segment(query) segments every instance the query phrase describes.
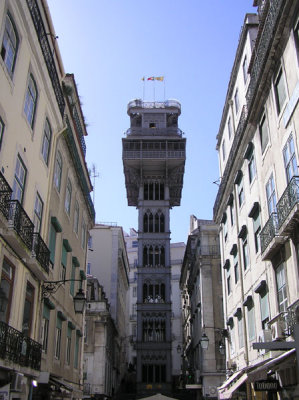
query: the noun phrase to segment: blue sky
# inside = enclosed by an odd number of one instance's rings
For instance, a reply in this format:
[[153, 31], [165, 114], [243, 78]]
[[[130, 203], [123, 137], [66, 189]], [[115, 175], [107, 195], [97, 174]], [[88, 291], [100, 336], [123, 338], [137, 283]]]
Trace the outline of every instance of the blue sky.
[[[115, 222], [127, 232], [132, 227], [137, 229], [137, 210], [127, 205], [125, 185], [122, 162], [122, 138], [129, 127], [129, 118], [127, 114], [127, 104], [131, 99], [143, 97], [142, 76], [165, 76], [165, 97], [178, 99], [183, 107], [179, 123], [187, 139], [187, 156], [181, 206], [171, 209], [171, 242], [186, 242], [189, 231], [190, 214], [202, 219], [212, 219], [214, 203], [218, 188], [214, 181], [218, 180], [219, 172], [216, 148], [216, 139], [230, 75], [241, 29], [246, 13], [256, 12], [256, 8], [252, 6], [254, 0], [153, 0], [149, 2], [142, 0], [48, 0], [49, 5], [65, 70], [69, 73], [74, 73], [82, 103], [83, 113], [88, 124], [87, 151], [87, 161], [89, 168], [94, 164], [99, 175], [95, 180], [95, 206], [97, 222]], [[164, 100], [164, 83], [155, 82], [155, 101]], [[145, 100], [154, 101], [153, 82], [145, 82]]]

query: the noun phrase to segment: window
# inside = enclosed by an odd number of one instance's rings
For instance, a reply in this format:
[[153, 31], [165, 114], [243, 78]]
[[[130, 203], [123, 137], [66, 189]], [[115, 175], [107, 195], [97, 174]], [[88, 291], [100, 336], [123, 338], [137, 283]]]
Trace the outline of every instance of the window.
[[225, 140], [223, 140], [222, 145], [222, 156], [224, 162], [226, 158], [226, 151], [225, 144]]
[[255, 320], [254, 305], [253, 300], [247, 307], [247, 312], [248, 330], [248, 336], [250, 341], [254, 340], [255, 338]]
[[147, 383], [162, 383], [166, 382], [166, 365], [164, 364], [159, 364], [153, 365], [155, 364], [143, 364], [142, 367], [142, 382]]
[[83, 219], [82, 223], [81, 232], [81, 246], [84, 250], [86, 243], [86, 232], [87, 234], [86, 229], [87, 229], [85, 221]]
[[33, 127], [34, 119], [37, 103], [37, 96], [38, 96], [36, 84], [32, 74], [30, 74], [26, 93], [24, 109], [24, 112], [26, 116], [27, 120], [31, 127], [32, 129]]
[[91, 264], [89, 261], [87, 264], [87, 274], [90, 275], [91, 275]]
[[287, 286], [286, 282], [285, 269], [284, 262], [283, 262], [276, 268], [275, 272], [277, 289], [277, 296], [279, 312], [283, 312], [287, 311], [288, 300], [287, 293]]
[[134, 286], [133, 289], [133, 297], [137, 297], [137, 286]]
[[249, 177], [249, 181], [251, 184], [256, 174], [256, 167], [254, 155], [254, 154], [253, 150], [248, 160], [248, 169]]
[[240, 208], [244, 202], [244, 193], [243, 180], [243, 176], [242, 176], [238, 184], [238, 189], [237, 187], [238, 192], [238, 196], [239, 206]]
[[42, 220], [43, 208], [43, 203], [39, 194], [37, 192], [36, 196], [34, 210], [34, 218], [33, 222], [34, 224], [34, 228], [35, 232], [40, 232]]
[[229, 117], [228, 122], [228, 135], [229, 139], [231, 138], [232, 134], [232, 130], [231, 117]]
[[54, 174], [54, 183], [59, 193], [60, 191], [61, 184], [62, 168], [62, 157], [60, 152], [58, 151], [57, 150], [56, 158]]
[[246, 271], [246, 270], [249, 265], [249, 251], [248, 247], [247, 234], [243, 239], [242, 247], [243, 257], [243, 263], [244, 271]]
[[288, 184], [294, 175], [298, 175], [298, 169], [295, 151], [293, 137], [291, 134], [283, 150], [283, 154], [286, 173], [287, 179]]
[[276, 195], [274, 182], [273, 175], [272, 173], [266, 185], [266, 193], [268, 208], [269, 215], [270, 217], [272, 213], [276, 212]]
[[[71, 276], [72, 281], [70, 283], [70, 293], [73, 297], [74, 296], [75, 288], [75, 281], [74, 281], [76, 273], [76, 264], [73, 259], [72, 265]], [[87, 263], [89, 264], [89, 269], [87, 265], [87, 273], [90, 274], [90, 263]], [[88, 268], [89, 270], [88, 272]]]
[[34, 287], [28, 282], [27, 281], [24, 307], [23, 316], [22, 329], [22, 333], [27, 336], [30, 336], [31, 331], [32, 317], [33, 313], [34, 293]]
[[242, 66], [243, 74], [244, 84], [246, 84], [248, 76], [248, 65], [247, 56], [245, 56], [244, 59]]
[[239, 314], [237, 318], [238, 324], [238, 332], [239, 344], [239, 348], [243, 348], [244, 346], [244, 336], [243, 321], [242, 314]]
[[259, 131], [261, 143], [261, 148], [263, 154], [267, 146], [269, 139], [267, 122], [265, 113], [264, 113], [259, 123]]
[[[164, 184], [159, 182], [148, 182], [144, 184], [144, 200], [164, 200]], [[144, 143], [144, 147], [146, 144], [147, 143]], [[169, 142], [169, 146], [171, 145]]]
[[24, 193], [26, 180], [27, 171], [23, 162], [19, 154], [17, 160], [16, 164], [15, 175], [13, 184], [13, 188], [12, 199], [17, 200], [22, 204], [23, 202]]
[[66, 352], [66, 364], [69, 365], [70, 365], [71, 355], [71, 347], [72, 331], [71, 327], [68, 326], [67, 331], [67, 335]]
[[280, 114], [281, 111], [286, 99], [286, 89], [283, 71], [281, 67], [278, 73], [274, 82], [274, 88], [275, 98], [276, 102], [277, 114]]
[[78, 368], [79, 353], [79, 349], [80, 335], [78, 332], [79, 331], [76, 331], [76, 335], [75, 348], [74, 367], [74, 368]]
[[42, 331], [42, 350], [46, 353], [47, 353], [48, 345], [49, 330], [50, 314], [51, 309], [48, 304], [44, 304], [43, 311]]
[[41, 150], [43, 158], [46, 164], [48, 165], [50, 149], [52, 133], [49, 121], [46, 119], [44, 128], [44, 132], [42, 146], [42, 150]]
[[138, 246], [138, 241], [136, 240], [137, 241], [132, 241], [132, 248], [137, 248]]
[[230, 295], [231, 291], [231, 277], [230, 268], [228, 268], [226, 272], [227, 288], [227, 294]]
[[2, 119], [1, 118], [0, 116], [0, 148], [1, 150], [3, 137], [5, 125]]
[[146, 267], [164, 267], [165, 265], [165, 250], [163, 246], [154, 246], [150, 245], [148, 246], [144, 246], [143, 251], [143, 266]]
[[0, 310], [0, 321], [2, 322], [9, 323], [10, 312], [10, 308], [12, 296], [14, 279], [14, 267], [5, 257], [3, 260], [2, 269], [1, 282], [0, 286], [1, 300], [2, 304]]
[[229, 204], [228, 202], [230, 212], [231, 226], [235, 225], [234, 224], [234, 198], [232, 194], [229, 202]]
[[235, 111], [235, 112], [237, 116], [240, 107], [239, 98], [238, 89], [236, 89], [234, 97]]
[[52, 217], [51, 220], [50, 230], [49, 235], [49, 241], [50, 259], [52, 266], [54, 266], [55, 260], [55, 255], [56, 241], [56, 237], [58, 232], [62, 232], [62, 230], [61, 226], [58, 221], [56, 217]]
[[224, 213], [222, 218], [223, 230], [224, 239], [226, 242], [228, 234], [227, 223], [227, 215], [228, 214]]
[[234, 270], [235, 280], [235, 284], [237, 284], [239, 280], [239, 274], [238, 257], [238, 252], [235, 252], [233, 256], [234, 262]]
[[261, 230], [260, 215], [259, 209], [257, 207], [257, 209], [252, 216], [253, 222], [254, 238], [255, 246], [255, 250], [257, 254], [260, 250], [260, 234]]
[[63, 280], [67, 279], [66, 278], [67, 260], [67, 254], [68, 250], [65, 244], [62, 245], [61, 263], [60, 279]]
[[74, 213], [74, 231], [78, 236], [79, 224], [79, 204], [77, 200], [76, 200], [75, 204]]
[[68, 215], [70, 215], [71, 203], [72, 189], [72, 185], [70, 180], [68, 177], [66, 189], [65, 202], [65, 209]]
[[55, 344], [55, 358], [60, 359], [61, 345], [62, 326], [62, 319], [57, 316], [56, 327]]
[[6, 16], [5, 27], [2, 45], [1, 50], [1, 56], [6, 66], [8, 73], [12, 77], [14, 71], [16, 58], [19, 44], [19, 40], [17, 32], [13, 21], [10, 15], [8, 13]]
[[260, 309], [261, 317], [262, 329], [268, 329], [268, 324], [270, 315], [269, 312], [269, 300], [268, 291], [266, 285], [265, 286], [259, 293], [260, 297]]

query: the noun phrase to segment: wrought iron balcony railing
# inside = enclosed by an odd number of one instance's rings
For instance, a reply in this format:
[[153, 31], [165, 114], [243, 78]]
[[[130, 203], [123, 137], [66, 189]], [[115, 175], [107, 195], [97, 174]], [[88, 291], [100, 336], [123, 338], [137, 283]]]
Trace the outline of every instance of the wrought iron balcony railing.
[[51, 49], [49, 44], [48, 37], [44, 24], [42, 16], [36, 0], [27, 0], [27, 3], [32, 19], [36, 32], [44, 59], [52, 84], [56, 99], [62, 116], [64, 115], [65, 102], [61, 86], [59, 77], [57, 71], [53, 54], [53, 49]]
[[257, 93], [258, 84], [259, 84], [269, 52], [272, 43], [274, 38], [274, 32], [276, 28], [277, 19], [284, 4], [284, 0], [271, 0], [267, 14], [265, 20], [258, 45], [255, 53], [255, 57], [252, 69], [250, 75], [250, 81], [246, 95], [247, 104], [249, 112], [254, 99]]
[[40, 370], [41, 362], [42, 347], [41, 344], [26, 336], [21, 332], [13, 328], [4, 322], [0, 322], [0, 358], [4, 359], [9, 360], [19, 365], [24, 366], [31, 368], [35, 370]]
[[43, 269], [48, 273], [49, 271], [50, 255], [50, 251], [41, 237], [39, 233], [34, 233], [33, 236], [33, 248], [32, 255], [35, 256], [38, 261]]
[[0, 210], [6, 219], [8, 219], [9, 213], [9, 203], [11, 199], [12, 191], [12, 190], [3, 175], [0, 172]]
[[287, 187], [277, 203], [278, 230], [279, 230], [291, 212], [295, 205], [299, 203], [299, 178], [298, 176], [294, 176], [289, 183]]
[[267, 222], [262, 230], [260, 235], [261, 245], [261, 252], [263, 253], [266, 249], [274, 237], [278, 235], [278, 222], [277, 213], [272, 213], [269, 218]]
[[23, 208], [18, 200], [10, 200], [9, 205], [9, 211], [8, 220], [9, 224], [15, 231], [19, 236], [30, 251], [32, 250], [34, 225]]

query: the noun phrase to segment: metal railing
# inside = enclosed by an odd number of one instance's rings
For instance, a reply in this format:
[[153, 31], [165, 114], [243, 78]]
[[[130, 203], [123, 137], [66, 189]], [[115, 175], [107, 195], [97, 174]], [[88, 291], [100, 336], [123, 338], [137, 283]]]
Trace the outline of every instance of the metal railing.
[[201, 245], [198, 249], [198, 253], [196, 253], [200, 256], [210, 256], [215, 257], [220, 256], [220, 247], [216, 245]]
[[131, 150], [124, 150], [123, 153], [123, 159], [185, 159], [185, 150]]
[[40, 264], [43, 269], [48, 273], [49, 271], [50, 255], [50, 251], [45, 243], [41, 237], [39, 233], [33, 233], [33, 245], [32, 249], [33, 249], [32, 253], [36, 258]]
[[21, 332], [13, 328], [4, 322], [0, 322], [0, 358], [4, 359], [9, 360], [19, 365], [29, 367], [35, 370], [40, 370], [41, 362], [42, 347], [41, 344], [26, 336]]
[[30, 251], [32, 250], [34, 225], [23, 208], [18, 200], [9, 200], [9, 211], [8, 220], [10, 227], [14, 229], [26, 246]]
[[267, 222], [262, 230], [260, 235], [261, 245], [261, 252], [263, 253], [266, 249], [274, 237], [278, 235], [278, 221], [277, 214], [276, 212], [271, 214]]
[[294, 176], [289, 183], [287, 187], [277, 203], [278, 228], [279, 230], [285, 221], [289, 215], [294, 206], [299, 203], [299, 178], [298, 176]]
[[126, 130], [125, 135], [128, 136], [133, 135], [140, 136], [138, 135], [147, 136], [177, 136], [181, 137], [183, 136], [183, 132], [180, 128], [176, 127], [174, 127], [158, 128], [160, 127], [154, 128], [132, 127]]
[[49, 44], [48, 37], [43, 21], [40, 10], [36, 1], [37, 0], [27, 0], [27, 3], [31, 16], [36, 32], [44, 58], [45, 62], [53, 88], [58, 105], [60, 111], [62, 116], [64, 115], [65, 102], [57, 71], [53, 54], [54, 54], [53, 49], [51, 49]]

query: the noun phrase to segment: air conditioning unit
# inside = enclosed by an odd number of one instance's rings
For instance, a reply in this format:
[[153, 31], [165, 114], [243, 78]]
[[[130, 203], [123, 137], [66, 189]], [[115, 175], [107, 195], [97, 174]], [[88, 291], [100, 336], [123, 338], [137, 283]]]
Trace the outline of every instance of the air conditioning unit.
[[16, 372], [12, 374], [12, 381], [10, 387], [11, 391], [17, 391], [21, 392], [22, 390], [22, 379], [24, 375]]
[[[258, 334], [258, 342], [268, 342], [272, 341], [272, 333], [270, 329], [263, 329], [265, 330], [261, 330]], [[270, 350], [268, 349], [260, 349], [259, 352], [259, 354], [264, 354]]]
[[271, 325], [272, 340], [280, 340], [284, 338], [285, 336], [282, 325], [283, 324], [279, 321], [277, 321]]

